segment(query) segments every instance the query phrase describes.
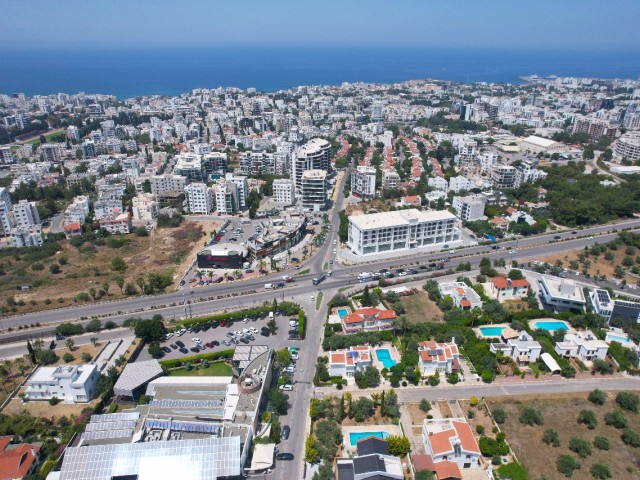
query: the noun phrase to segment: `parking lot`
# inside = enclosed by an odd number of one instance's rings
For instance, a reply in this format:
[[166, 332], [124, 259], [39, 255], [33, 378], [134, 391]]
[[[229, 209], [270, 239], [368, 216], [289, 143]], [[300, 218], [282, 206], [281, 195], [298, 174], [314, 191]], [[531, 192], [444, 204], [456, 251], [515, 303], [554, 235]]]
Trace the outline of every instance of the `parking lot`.
[[[167, 347], [170, 351], [164, 354], [160, 360], [177, 359], [204, 353], [226, 350], [235, 348], [236, 344], [224, 345], [224, 341], [230, 341], [229, 333], [254, 328], [259, 332], [253, 334], [254, 340], [248, 342], [248, 345], [265, 345], [275, 349], [283, 348], [285, 346], [297, 346], [301, 340], [288, 340], [288, 334], [290, 317], [280, 315], [274, 317], [278, 327], [275, 335], [263, 336], [261, 332], [262, 327], [266, 327], [269, 320], [268, 317], [250, 320], [245, 323], [241, 322], [227, 323], [224, 327], [220, 325], [216, 328], [210, 328], [205, 331], [186, 333], [180, 336], [174, 334], [167, 340], [160, 342], [161, 347]], [[199, 339], [202, 345], [215, 341], [219, 342], [219, 345], [196, 352], [189, 350], [197, 345], [193, 338]], [[147, 360], [152, 358], [146, 347], [140, 354], [137, 361]], [[171, 348], [172, 344], [178, 347], [177, 341], [182, 342], [187, 351], [183, 353], [179, 348]], [[238, 345], [246, 345], [239, 341]]]

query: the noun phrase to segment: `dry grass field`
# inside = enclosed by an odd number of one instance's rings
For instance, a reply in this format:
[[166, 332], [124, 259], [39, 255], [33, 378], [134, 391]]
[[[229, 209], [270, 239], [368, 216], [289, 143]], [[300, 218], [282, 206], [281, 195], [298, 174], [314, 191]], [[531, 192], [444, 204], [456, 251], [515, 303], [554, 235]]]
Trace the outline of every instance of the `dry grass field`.
[[439, 308], [436, 303], [430, 300], [427, 293], [423, 290], [421, 290], [417, 293], [409, 296], [401, 296], [400, 300], [406, 311], [405, 316], [410, 323], [419, 323], [427, 321], [432, 322], [442, 322], [444, 318], [444, 314]]

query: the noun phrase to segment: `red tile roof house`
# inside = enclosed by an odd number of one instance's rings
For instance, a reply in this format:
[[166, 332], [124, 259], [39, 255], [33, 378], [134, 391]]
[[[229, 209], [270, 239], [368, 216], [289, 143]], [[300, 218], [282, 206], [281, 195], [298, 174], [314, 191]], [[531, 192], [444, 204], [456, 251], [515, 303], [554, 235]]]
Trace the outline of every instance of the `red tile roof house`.
[[375, 308], [362, 308], [356, 310], [352, 313], [344, 316], [342, 320], [342, 328], [344, 334], [384, 330], [393, 329], [393, 322], [397, 317], [393, 310], [383, 310]]
[[36, 445], [26, 444], [9, 445], [13, 438], [10, 436], [4, 436], [0, 438], [0, 480], [10, 480], [21, 479], [33, 473], [39, 461], [39, 453], [40, 447]]
[[477, 443], [470, 427], [464, 418], [453, 418], [451, 419], [425, 419], [423, 422], [423, 428], [422, 433], [426, 451], [427, 454], [431, 455], [434, 464], [445, 461], [455, 462], [460, 469], [478, 467], [481, 454]]
[[500, 301], [520, 299], [526, 297], [530, 286], [529, 282], [525, 279], [517, 280], [512, 280], [502, 276], [490, 278], [491, 291], [490, 295]]
[[353, 346], [348, 350], [340, 350], [331, 352], [329, 356], [329, 372], [331, 376], [341, 376], [345, 378], [353, 377], [356, 371], [362, 371], [368, 366], [372, 365], [371, 356], [371, 350], [369, 346]]
[[66, 238], [68, 239], [74, 236], [77, 236], [82, 235], [82, 228], [80, 223], [78, 222], [73, 222], [65, 225], [64, 226], [64, 230]]
[[418, 351], [419, 355], [419, 367], [423, 376], [429, 376], [434, 375], [436, 371], [443, 372], [447, 374], [459, 371], [460, 369], [458, 348], [454, 341], [447, 343], [440, 344], [434, 341], [424, 341], [419, 343]]
[[462, 475], [458, 466], [455, 462], [449, 461], [442, 461], [434, 463], [431, 455], [425, 454], [413, 454], [412, 459], [416, 472], [418, 472], [426, 470], [434, 473], [437, 480], [462, 480]]

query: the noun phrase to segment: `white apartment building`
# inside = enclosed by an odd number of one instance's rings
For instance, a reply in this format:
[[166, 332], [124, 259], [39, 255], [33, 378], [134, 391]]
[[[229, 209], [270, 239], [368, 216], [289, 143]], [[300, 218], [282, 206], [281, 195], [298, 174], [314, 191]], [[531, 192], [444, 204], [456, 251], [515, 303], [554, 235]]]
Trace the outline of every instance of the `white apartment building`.
[[237, 187], [237, 193], [236, 193], [238, 205], [238, 209], [246, 208], [247, 204], [247, 200], [249, 193], [247, 176], [243, 176], [235, 175], [231, 173], [226, 173], [225, 178], [226, 182], [235, 184]]
[[323, 170], [307, 170], [303, 172], [301, 179], [301, 198], [302, 208], [311, 211], [322, 211], [326, 209], [327, 205], [327, 199], [326, 178], [327, 172]]
[[293, 205], [295, 202], [295, 187], [294, 182], [290, 179], [277, 179], [273, 181], [273, 201], [278, 204], [283, 205]]
[[173, 169], [173, 174], [182, 176], [188, 178], [189, 182], [202, 182], [202, 158], [200, 155], [189, 153], [183, 153], [177, 157], [175, 165]]
[[159, 216], [159, 203], [155, 194], [151, 193], [142, 193], [133, 198], [132, 203], [133, 220], [144, 221], [153, 221]]
[[448, 211], [420, 211], [416, 209], [410, 209], [392, 212], [386, 212], [353, 216], [349, 217], [348, 247], [357, 255], [366, 255], [386, 252], [407, 250], [432, 246], [440, 246], [449, 242], [454, 242], [460, 240], [460, 234], [456, 224], [456, 217]]
[[29, 227], [18, 227], [11, 229], [10, 235], [12, 246], [19, 248], [25, 247], [40, 246], [43, 244], [43, 239], [40, 225], [36, 225]]
[[214, 188], [214, 192], [216, 209], [220, 214], [227, 215], [231, 214], [239, 210], [238, 191], [238, 187], [236, 183], [226, 182], [216, 185]]
[[26, 200], [20, 200], [17, 204], [13, 206], [13, 215], [14, 225], [19, 228], [29, 228], [35, 226], [39, 226], [41, 222], [38, 211], [36, 206], [36, 202], [29, 202]]
[[524, 183], [532, 183], [537, 181], [547, 176], [546, 172], [537, 169], [535, 165], [531, 161], [525, 160], [521, 164], [516, 167], [515, 177], [514, 188], [518, 188]]
[[3, 146], [1, 147], [0, 148], [0, 163], [3, 164], [11, 164], [16, 162], [16, 159], [10, 146]]
[[164, 174], [162, 175], [154, 175], [150, 176], [151, 192], [162, 198], [175, 198], [184, 193], [184, 190], [189, 181], [186, 177], [172, 174]]
[[331, 167], [330, 156], [331, 147], [330, 143], [325, 140], [319, 138], [315, 138], [300, 147], [294, 152], [292, 160], [292, 177], [295, 183], [297, 191], [301, 191], [302, 185], [302, 178], [303, 172], [310, 170], [322, 170], [329, 173]]
[[486, 201], [486, 197], [482, 195], [469, 195], [464, 197], [454, 197], [452, 206], [456, 211], [456, 216], [466, 222], [471, 222], [485, 219], [484, 213]]
[[376, 194], [376, 171], [374, 167], [362, 166], [358, 166], [355, 171], [351, 173], [351, 193], [357, 197], [366, 198], [373, 198]]
[[93, 399], [95, 395], [99, 393], [98, 386], [100, 375], [96, 365], [88, 364], [84, 365], [63, 365], [56, 367], [39, 367], [35, 373], [27, 382], [27, 386], [25, 390], [25, 398], [29, 400], [48, 400], [54, 397], [66, 402], [85, 403]]
[[572, 280], [542, 275], [538, 281], [540, 294], [543, 301], [557, 312], [576, 310], [582, 311], [586, 303], [583, 291], [581, 287]]
[[[398, 173], [393, 169], [383, 171], [383, 183], [386, 189], [398, 189], [401, 185], [401, 179]], [[445, 183], [446, 185], [446, 180]]]
[[499, 190], [508, 189], [514, 188], [515, 182], [515, 178], [516, 170], [514, 166], [508, 165], [495, 165], [491, 170], [491, 178], [494, 184], [494, 188]]
[[475, 183], [464, 176], [460, 175], [455, 177], [451, 177], [449, 181], [449, 190], [455, 193], [462, 191], [467, 191], [475, 188]]
[[204, 183], [191, 183], [185, 187], [185, 198], [187, 206], [187, 210], [192, 213], [208, 215], [214, 210], [214, 200], [212, 190]]
[[640, 133], [636, 132], [623, 135], [615, 141], [614, 151], [616, 156], [633, 161], [640, 160]]
[[478, 161], [480, 165], [480, 169], [482, 173], [489, 172], [493, 166], [497, 163], [498, 159], [498, 153], [494, 151], [486, 151], [481, 153], [478, 157]]
[[473, 289], [463, 282], [448, 282], [439, 284], [439, 291], [443, 297], [451, 297], [455, 306], [458, 308], [465, 310], [471, 310], [475, 308], [481, 308], [483, 303], [480, 297]]
[[105, 230], [112, 234], [127, 234], [131, 232], [132, 225], [131, 222], [131, 217], [128, 212], [124, 212], [116, 215], [108, 215], [103, 217], [99, 220], [100, 228]]
[[63, 223], [78, 223], [81, 225], [83, 225], [90, 211], [90, 200], [88, 196], [76, 196], [71, 203], [65, 211]]
[[263, 152], [244, 152], [239, 162], [239, 169], [241, 174], [245, 175], [276, 174], [276, 162], [274, 154]]

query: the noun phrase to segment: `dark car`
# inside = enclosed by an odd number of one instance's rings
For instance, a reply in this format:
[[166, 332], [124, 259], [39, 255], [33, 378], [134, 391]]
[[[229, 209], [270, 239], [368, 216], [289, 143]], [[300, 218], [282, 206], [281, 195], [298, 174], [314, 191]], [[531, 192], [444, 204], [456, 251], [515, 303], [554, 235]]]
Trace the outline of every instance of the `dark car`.
[[178, 349], [178, 346], [175, 344], [171, 344], [170, 347], [174, 350]]
[[216, 340], [214, 340], [210, 343], [215, 347], [216, 346], [220, 346], [220, 342]]
[[282, 461], [290, 461], [294, 460], [294, 455], [291, 453], [279, 453], [276, 455], [276, 459]]
[[577, 235], [577, 231], [572, 231], [571, 233], [575, 235], [576, 233]]
[[290, 340], [296, 340], [300, 339], [300, 337], [298, 333], [289, 333], [288, 338]]
[[193, 328], [193, 333], [197, 333], [201, 331], [202, 329], [202, 328], [199, 324], [197, 325]]
[[175, 343], [178, 347], [183, 348], [185, 347], [185, 345], [182, 341], [178, 340]]
[[269, 337], [270, 336], [270, 332], [268, 330], [264, 331], [263, 329], [260, 334], [265, 337]]
[[162, 347], [163, 352], [167, 353], [171, 353], [171, 349], [169, 347], [165, 346]]
[[240, 340], [240, 342], [245, 343], [243, 344], [247, 344], [250, 342], [244, 337], [243, 336]]
[[191, 347], [190, 350], [195, 353], [199, 353], [200, 351], [200, 349], [199, 348], [194, 346], [195, 347]]
[[188, 350], [186, 348], [182, 347], [179, 350], [181, 353], [186, 354], [188, 353]]
[[281, 434], [281, 438], [282, 440], [286, 440], [289, 438], [290, 432], [290, 427], [287, 425], [286, 425], [282, 427]]
[[208, 342], [204, 345], [208, 348], [213, 348], [213, 344], [212, 342]]
[[414, 269], [408, 269], [406, 274], [413, 275], [418, 273], [418, 270]]
[[555, 235], [553, 238], [557, 240], [562, 238], [561, 237], [560, 235], [559, 235]]
[[277, 288], [281, 288], [285, 287], [285, 283], [284, 282], [280, 282], [276, 284]]
[[202, 327], [202, 331], [207, 331], [211, 328], [211, 324], [209, 323], [204, 323]]

